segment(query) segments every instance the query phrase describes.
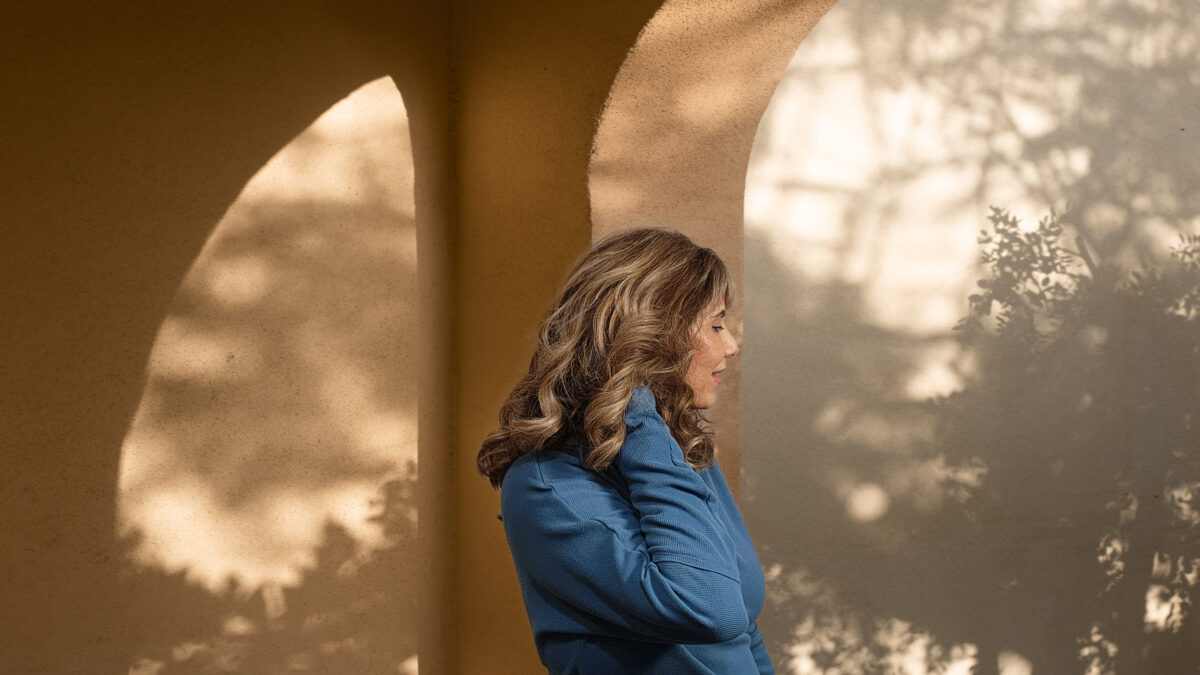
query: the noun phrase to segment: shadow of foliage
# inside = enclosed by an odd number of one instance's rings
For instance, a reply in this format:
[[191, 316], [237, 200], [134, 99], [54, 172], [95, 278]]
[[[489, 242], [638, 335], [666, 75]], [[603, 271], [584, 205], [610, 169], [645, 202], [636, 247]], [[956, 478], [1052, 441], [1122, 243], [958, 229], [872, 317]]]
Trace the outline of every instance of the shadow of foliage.
[[1050, 662], [1053, 672], [1068, 672], [1072, 655], [1083, 657], [1089, 673], [1180, 673], [1200, 670], [1200, 625], [1191, 612], [1191, 597], [1200, 572], [1200, 522], [1195, 505], [1200, 492], [1200, 425], [1200, 236], [1181, 237], [1171, 266], [1131, 272], [1097, 264], [1077, 237], [1077, 251], [1063, 244], [1063, 229], [1053, 215], [1026, 229], [1004, 210], [992, 209], [992, 230], [980, 237], [990, 271], [960, 327], [979, 357], [979, 371], [964, 391], [936, 404], [942, 428], [938, 444], [949, 454], [987, 465], [986, 479], [963, 510], [962, 531], [970, 533], [981, 574], [974, 586], [993, 592], [976, 600], [1011, 605], [1019, 611], [1052, 612], [1080, 642], [1062, 641]]
[[[185, 577], [185, 573], [127, 567], [124, 582], [141, 616], [133, 618], [139, 632], [135, 639], [137, 659], [130, 671], [133, 675], [162, 675], [225, 672], [269, 675], [277, 673], [403, 673], [415, 660], [417, 627], [415, 466], [410, 465], [406, 474], [381, 485], [370, 521], [381, 533], [381, 545], [367, 549], [342, 526], [332, 522], [326, 524], [322, 543], [315, 552], [315, 563], [294, 587], [241, 588], [233, 581], [224, 591], [213, 593]], [[125, 542], [129, 551], [137, 548], [135, 535]]]
[[[913, 161], [883, 181], [907, 181], [920, 172], [955, 163], [978, 169], [977, 199], [995, 199], [990, 184], [1014, 183], [1046, 205], [1073, 209], [1073, 221], [1095, 250], [1109, 258], [1144, 263], [1157, 257], [1157, 234], [1200, 217], [1200, 201], [1194, 187], [1200, 180], [1200, 158], [1194, 150], [1196, 111], [1200, 109], [1200, 14], [1190, 0], [970, 0], [963, 2], [908, 0], [884, 3], [850, 0], [839, 3], [835, 11], [846, 18], [857, 55], [853, 67], [865, 85], [864, 95], [873, 114], [872, 134], [898, 119], [889, 96], [909, 85], [937, 104], [936, 122], [953, 143], [953, 152], [929, 165]], [[799, 71], [793, 75], [817, 80], [823, 73]]]
[[[1075, 244], [1053, 217], [1036, 227], [1018, 226], [1007, 213], [995, 212], [985, 251], [990, 269], [955, 349], [951, 335], [891, 330], [873, 316], [868, 285], [853, 280], [884, 278], [815, 233], [801, 244], [829, 251], [828, 273], [799, 269], [800, 245], [767, 231], [828, 213], [799, 201], [746, 236], [747, 316], [743, 420], [746, 511], [769, 579], [763, 629], [780, 671], [809, 673], [996, 673], [1006, 652], [1030, 661], [1036, 673], [1196, 673], [1196, 622], [1188, 618], [1200, 561], [1194, 540], [1198, 398], [1195, 241], [1181, 241], [1174, 262], [1165, 260], [1163, 238], [1196, 227], [1200, 163], [1190, 144], [1200, 88], [1200, 12], [1183, 0], [977, 1], [955, 2], [841, 0], [809, 40], [823, 47], [785, 75], [808, 102], [827, 88], [831, 102], [861, 96], [862, 121], [829, 127], [860, 135], [829, 140], [832, 183], [814, 168], [781, 171], [780, 194], [816, 199], [827, 192], [848, 203], [832, 230], [852, 244], [869, 238], [880, 249], [908, 241], [880, 236], [907, 215], [954, 234], [958, 217], [991, 202], [1065, 210]], [[935, 350], [939, 361], [966, 388], [948, 399], [923, 403], [904, 396], [907, 376]], [[853, 517], [848, 508], [862, 485], [874, 490], [883, 505], [871, 518]], [[944, 195], [919, 181], [956, 172], [967, 177]], [[802, 149], [812, 159], [825, 139], [815, 129]], [[880, 214], [861, 218], [861, 205], [875, 203]], [[843, 181], [837, 168], [865, 168]]]
[[[994, 209], [981, 241], [988, 272], [960, 327], [962, 392], [922, 404], [894, 395], [921, 340], [859, 325], [860, 300], [851, 287], [809, 288], [796, 278], [771, 295], [772, 302], [806, 296], [814, 309], [797, 321], [795, 307], [753, 307], [748, 334], [781, 335], [804, 350], [765, 350], [777, 357], [768, 373], [749, 356], [747, 370], [766, 391], [793, 391], [789, 398], [747, 398], [746, 424], [763, 425], [757, 440], [778, 445], [778, 452], [746, 455], [748, 512], [754, 519], [758, 497], [770, 495], [769, 512], [805, 515], [754, 529], [769, 583], [762, 625], [789, 627], [791, 633], [766, 635], [780, 670], [809, 673], [995, 673], [1006, 652], [1015, 652], [1042, 672], [1103, 674], [1196, 672], [1200, 667], [1191, 599], [1200, 576], [1200, 512], [1195, 505], [1200, 489], [1200, 311], [1200, 238], [1184, 236], [1174, 250], [1175, 263], [1132, 271], [1113, 264], [1098, 264], [1079, 236], [1071, 250], [1065, 229], [1053, 215], [1027, 228], [1006, 212]], [[837, 484], [846, 476], [888, 487], [890, 509], [876, 520], [857, 521], [846, 514], [847, 496]], [[747, 262], [777, 268], [767, 245], [747, 238]], [[904, 475], [915, 467], [936, 484], [937, 500]], [[787, 415], [794, 425], [762, 424]]]
[[[972, 586], [953, 570], [956, 561], [947, 555], [958, 543], [945, 531], [954, 503], [944, 482], [972, 483], [970, 473], [950, 465], [930, 447], [937, 419], [930, 405], [901, 394], [924, 352], [954, 342], [941, 335], [913, 335], [870, 324], [860, 285], [813, 280], [797, 275], [766, 235], [746, 232], [745, 263], [768, 292], [747, 290], [745, 380], [755, 384], [743, 393], [743, 428], [754, 434], [743, 459], [743, 507], [768, 579], [768, 600], [759, 621], [779, 672], [824, 673], [909, 672], [887, 664], [910, 650], [932, 672], [947, 659], [970, 659], [969, 649], [954, 647], [955, 642], [969, 642], [971, 609], [958, 602]], [[887, 512], [873, 519], [847, 517], [848, 490], [866, 483], [887, 493]]]

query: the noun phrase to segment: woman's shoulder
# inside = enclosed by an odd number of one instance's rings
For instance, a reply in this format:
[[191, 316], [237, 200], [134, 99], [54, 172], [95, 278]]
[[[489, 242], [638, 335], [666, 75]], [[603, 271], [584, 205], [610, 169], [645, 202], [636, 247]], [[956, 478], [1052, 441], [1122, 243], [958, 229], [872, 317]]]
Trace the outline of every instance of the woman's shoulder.
[[[587, 450], [574, 444], [565, 446], [530, 451], [518, 458], [510, 467], [502, 485], [502, 490], [506, 490], [519, 484], [529, 487], [552, 487], [574, 482], [591, 483], [595, 473], [584, 465]], [[509, 480], [515, 481], [511, 486]]]
[[581, 469], [585, 469], [583, 465], [584, 449], [574, 444], [567, 446], [561, 445], [553, 447], [526, 451], [511, 464], [503, 486], [507, 485], [508, 478], [515, 470], [518, 475], [536, 478], [540, 475], [542, 466], [548, 463], [560, 463], [566, 466], [575, 466]]
[[583, 465], [586, 449], [578, 446], [568, 446], [559, 449], [534, 451], [522, 456], [508, 470], [501, 491], [502, 509], [533, 508], [565, 508], [581, 518], [591, 518], [595, 515], [628, 508], [627, 488], [613, 469], [597, 472]]

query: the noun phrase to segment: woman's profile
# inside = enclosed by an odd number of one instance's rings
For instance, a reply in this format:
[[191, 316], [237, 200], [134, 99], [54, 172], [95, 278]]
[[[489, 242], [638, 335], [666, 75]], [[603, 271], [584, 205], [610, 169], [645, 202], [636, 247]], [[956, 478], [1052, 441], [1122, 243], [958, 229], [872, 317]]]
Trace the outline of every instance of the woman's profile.
[[479, 469], [501, 493], [502, 519], [540, 659], [551, 673], [713, 673], [721, 675], [774, 672], [755, 622], [764, 602], [764, 577], [739, 511], [714, 456], [714, 443], [700, 412], [714, 404], [726, 360], [738, 354], [738, 345], [724, 325], [724, 312], [733, 299], [728, 269], [716, 254], [674, 231], [647, 228], [621, 231], [596, 243], [574, 266], [542, 324], [529, 369], [502, 405], [499, 428], [486, 437], [476, 460]]

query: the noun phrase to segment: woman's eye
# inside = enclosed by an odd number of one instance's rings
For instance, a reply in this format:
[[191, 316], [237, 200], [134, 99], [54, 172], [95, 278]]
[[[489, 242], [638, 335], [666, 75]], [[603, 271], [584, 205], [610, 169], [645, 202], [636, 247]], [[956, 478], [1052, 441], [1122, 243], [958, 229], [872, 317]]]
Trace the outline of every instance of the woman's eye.
[[712, 327], [714, 331], [719, 333], [721, 331], [725, 330], [725, 327], [722, 325], [716, 325]]

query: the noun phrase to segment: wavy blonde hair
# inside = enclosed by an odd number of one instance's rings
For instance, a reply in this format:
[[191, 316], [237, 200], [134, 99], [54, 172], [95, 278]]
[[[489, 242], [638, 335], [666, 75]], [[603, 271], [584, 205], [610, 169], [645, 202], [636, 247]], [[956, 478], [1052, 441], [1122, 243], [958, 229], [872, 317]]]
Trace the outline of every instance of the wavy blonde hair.
[[625, 440], [624, 414], [636, 386], [649, 385], [661, 414], [689, 464], [698, 469], [711, 465], [714, 453], [712, 434], [700, 412], [693, 407], [693, 393], [685, 378], [694, 349], [693, 336], [704, 313], [722, 302], [730, 306], [734, 293], [727, 267], [712, 250], [698, 246], [682, 234], [657, 227], [619, 231], [600, 240], [574, 265], [540, 328], [537, 345], [527, 372], [508, 396], [500, 411], [500, 427], [486, 437], [477, 456], [477, 468], [498, 490], [511, 463], [528, 452], [576, 443], [592, 448], [584, 460], [587, 467], [598, 472], [610, 466]]

